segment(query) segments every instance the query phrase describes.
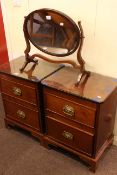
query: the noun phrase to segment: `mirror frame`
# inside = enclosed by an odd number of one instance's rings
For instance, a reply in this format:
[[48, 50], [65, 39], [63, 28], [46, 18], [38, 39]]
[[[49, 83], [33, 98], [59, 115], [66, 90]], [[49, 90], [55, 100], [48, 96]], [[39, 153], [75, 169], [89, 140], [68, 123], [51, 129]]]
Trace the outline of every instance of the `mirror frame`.
[[[69, 17], [61, 12], [57, 11], [58, 10], [46, 9], [38, 9], [40, 10], [36, 10], [30, 13], [26, 18], [24, 22], [24, 24], [25, 32], [26, 38], [27, 36], [30, 41], [36, 48], [45, 53], [53, 56], [62, 57], [70, 55], [76, 51], [79, 45], [80, 39], [80, 31], [78, 27], [74, 21]], [[77, 37], [78, 40], [79, 38], [79, 42], [77, 39], [77, 43], [70, 52], [63, 54], [58, 54], [47, 51], [38, 46], [34, 43], [33, 42], [31, 39], [30, 35], [27, 28], [28, 24], [27, 26], [29, 20], [31, 20], [32, 15], [39, 12], [42, 12], [45, 11], [53, 12], [53, 14], [57, 14], [64, 18], [66, 20], [70, 22], [73, 26], [75, 30]]]
[[[23, 27], [25, 42], [26, 40], [26, 48], [24, 52], [25, 54], [25, 61], [21, 69], [19, 70], [22, 72], [24, 70], [28, 63], [32, 62], [36, 64], [37, 64], [38, 60], [35, 60], [35, 58], [40, 58], [51, 63], [58, 63], [56, 64], [62, 63], [66, 63], [70, 64], [75, 68], [79, 69], [80, 71], [79, 75], [78, 76], [77, 83], [75, 84], [78, 84], [84, 75], [84, 74], [88, 74], [89, 77], [89, 72], [85, 70], [85, 62], [82, 57], [81, 54], [83, 44], [84, 36], [83, 29], [81, 23], [81, 21], [78, 21], [78, 27], [76, 24], [72, 19], [63, 13], [59, 11], [51, 9], [45, 8], [42, 9], [36, 10], [32, 12], [27, 16], [25, 18]], [[77, 57], [78, 65], [75, 60], [71, 60], [67, 59], [57, 60], [49, 58], [40, 54], [36, 54], [30, 55], [29, 53], [31, 49], [31, 43], [38, 49], [47, 54], [48, 54], [48, 52], [40, 48], [37, 48], [31, 41], [28, 32], [27, 27], [27, 23], [29, 19], [31, 14], [36, 13], [34, 12], [42, 11], [42, 10], [46, 11], [45, 10], [53, 12], [59, 14], [72, 23], [78, 32], [79, 37], [80, 39], [78, 43], [77, 41], [77, 47], [74, 48], [70, 53], [66, 54], [59, 55], [52, 53], [54, 54], [50, 54], [49, 52], [49, 55], [60, 57], [67, 56], [71, 54], [77, 50], [78, 49], [77, 53]]]

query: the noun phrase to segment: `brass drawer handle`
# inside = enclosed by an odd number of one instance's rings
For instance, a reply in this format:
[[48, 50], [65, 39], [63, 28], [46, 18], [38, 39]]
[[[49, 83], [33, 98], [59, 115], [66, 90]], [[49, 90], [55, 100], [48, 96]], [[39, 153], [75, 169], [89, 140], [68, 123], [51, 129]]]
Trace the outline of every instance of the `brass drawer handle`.
[[26, 117], [25, 113], [23, 111], [19, 110], [17, 112], [18, 117], [22, 118], [23, 119], [27, 118]]
[[13, 94], [19, 96], [21, 96], [22, 92], [20, 88], [14, 87], [13, 88]]
[[65, 130], [62, 134], [64, 138], [65, 138], [69, 140], [73, 140], [73, 136], [74, 137], [72, 133], [66, 131]]
[[75, 110], [74, 112], [74, 108], [68, 105], [65, 105], [63, 108], [63, 112], [68, 115], [70, 116], [74, 116]]

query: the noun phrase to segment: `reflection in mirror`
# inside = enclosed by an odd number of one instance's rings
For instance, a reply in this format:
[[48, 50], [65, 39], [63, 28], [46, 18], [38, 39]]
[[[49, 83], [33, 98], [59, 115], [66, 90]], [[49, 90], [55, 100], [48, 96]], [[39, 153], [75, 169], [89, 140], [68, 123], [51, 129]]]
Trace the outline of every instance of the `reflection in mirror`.
[[[83, 75], [84, 74], [86, 73], [84, 65], [85, 63], [81, 55], [81, 53], [83, 42], [84, 37], [83, 32], [83, 30], [80, 22], [78, 22], [78, 27], [76, 24], [73, 20], [66, 15], [58, 11], [50, 9], [42, 9], [31, 12], [26, 18], [25, 18], [23, 27], [25, 40], [26, 40], [26, 48], [25, 53], [26, 61], [21, 69], [22, 72], [26, 66], [29, 62], [37, 62], [37, 60], [35, 60], [35, 56], [37, 58], [41, 58], [49, 62], [56, 63], [66, 63], [70, 64], [74, 67], [80, 69], [80, 73], [78, 77], [79, 82]], [[62, 59], [56, 60], [51, 58], [49, 58], [40, 54], [34, 54], [30, 56], [29, 53], [31, 48], [30, 43], [30, 42], [37, 48], [43, 52], [50, 55], [58, 57]], [[67, 59], [63, 59], [61, 57], [67, 56], [71, 54], [77, 50], [78, 48], [77, 55], [78, 65], [75, 60], [74, 58], [73, 60]]]
[[80, 39], [80, 34], [78, 28], [74, 23], [70, 21], [66, 18], [61, 15], [56, 13], [56, 12], [48, 10], [41, 10], [31, 14], [27, 22], [27, 28], [30, 40], [37, 48], [42, 50], [48, 53], [49, 54], [54, 54], [58, 56], [64, 56], [69, 54], [73, 52], [77, 47], [79, 43]]

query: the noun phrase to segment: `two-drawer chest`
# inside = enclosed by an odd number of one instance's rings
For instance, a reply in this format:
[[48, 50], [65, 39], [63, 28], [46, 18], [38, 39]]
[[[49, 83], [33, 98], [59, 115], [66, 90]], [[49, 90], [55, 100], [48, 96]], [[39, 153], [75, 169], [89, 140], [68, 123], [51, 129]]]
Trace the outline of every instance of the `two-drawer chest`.
[[62, 67], [54, 64], [50, 64], [41, 60], [39, 61], [38, 65], [31, 63], [29, 64], [23, 72], [20, 72], [20, 68], [21, 68], [24, 61], [24, 57], [19, 57], [19, 58], [0, 66], [0, 87], [2, 95], [4, 106], [6, 116], [5, 118], [5, 122], [6, 126], [11, 125], [15, 125], [20, 127], [28, 131], [33, 135], [38, 138], [39, 138], [41, 142], [43, 139], [43, 122], [42, 115], [43, 117], [42, 104], [43, 99], [42, 94], [42, 88], [40, 82], [44, 77], [46, 77], [51, 74], [56, 70], [61, 68]]
[[42, 81], [43, 87], [44, 103], [45, 117], [45, 121], [46, 133], [44, 138], [45, 146], [54, 145], [62, 148], [74, 153], [89, 164], [92, 171], [95, 171], [98, 161], [104, 151], [108, 146], [112, 144], [113, 138], [113, 132], [114, 124], [117, 102], [117, 80], [115, 79], [99, 75], [100, 74], [93, 73], [88, 77], [84, 77], [84, 80], [76, 87], [76, 82], [78, 74], [77, 70], [70, 68], [65, 67]]

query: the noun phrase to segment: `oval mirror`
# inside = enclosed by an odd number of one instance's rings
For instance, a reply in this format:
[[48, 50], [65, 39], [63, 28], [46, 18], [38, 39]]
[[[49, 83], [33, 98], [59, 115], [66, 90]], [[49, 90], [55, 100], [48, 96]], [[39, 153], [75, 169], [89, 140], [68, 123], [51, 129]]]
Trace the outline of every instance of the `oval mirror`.
[[29, 39], [34, 46], [40, 50], [48, 54], [55, 56], [65, 56], [69, 55], [74, 52], [78, 48], [80, 40], [80, 32], [78, 27], [73, 20], [64, 14], [55, 10], [45, 9], [42, 9], [34, 11], [28, 15], [25, 19], [24, 26], [26, 34]]

